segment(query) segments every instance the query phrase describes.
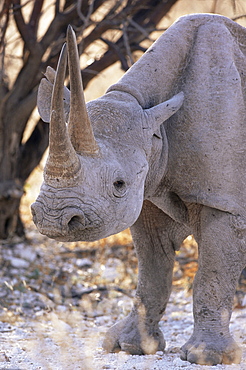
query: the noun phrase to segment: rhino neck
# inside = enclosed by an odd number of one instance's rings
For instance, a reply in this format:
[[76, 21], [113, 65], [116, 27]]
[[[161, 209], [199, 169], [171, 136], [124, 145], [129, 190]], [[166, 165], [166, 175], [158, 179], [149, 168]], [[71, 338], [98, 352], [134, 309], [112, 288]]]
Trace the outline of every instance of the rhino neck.
[[149, 108], [158, 104], [168, 99], [180, 91], [180, 77], [186, 63], [186, 58], [193, 40], [193, 32], [190, 32], [190, 25], [177, 23], [168, 29], [147, 51], [125, 74], [118, 82], [110, 87], [106, 92], [117, 91], [123, 91], [128, 93], [135, 97], [140, 105], [144, 108]]

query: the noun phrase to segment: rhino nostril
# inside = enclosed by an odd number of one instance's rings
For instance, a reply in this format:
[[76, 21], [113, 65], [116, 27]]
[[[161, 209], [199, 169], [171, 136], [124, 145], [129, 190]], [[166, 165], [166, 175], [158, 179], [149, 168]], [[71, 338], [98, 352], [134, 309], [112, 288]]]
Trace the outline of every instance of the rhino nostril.
[[78, 228], [78, 227], [81, 228], [81, 226], [85, 227], [85, 220], [84, 216], [80, 215], [76, 215], [72, 217], [68, 223], [68, 226], [70, 230], [72, 230]]

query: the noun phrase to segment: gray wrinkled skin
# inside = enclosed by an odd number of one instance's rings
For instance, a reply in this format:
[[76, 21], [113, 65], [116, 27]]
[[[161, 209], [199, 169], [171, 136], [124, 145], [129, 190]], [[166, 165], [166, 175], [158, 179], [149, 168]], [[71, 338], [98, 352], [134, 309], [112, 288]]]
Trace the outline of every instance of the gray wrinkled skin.
[[[103, 238], [130, 226], [139, 262], [139, 280], [133, 309], [129, 316], [116, 324], [107, 332], [103, 347], [108, 351], [121, 349], [132, 354], [150, 354], [165, 348], [165, 342], [158, 323], [163, 314], [170, 295], [175, 251], [188, 234], [194, 234], [199, 246], [199, 269], [194, 282], [194, 332], [190, 339], [182, 348], [182, 359], [195, 363], [208, 365], [240, 363], [241, 351], [228, 330], [236, 284], [241, 271], [246, 266], [245, 241], [246, 221], [245, 166], [246, 121], [245, 117], [246, 65], [246, 30], [225, 17], [202, 14], [182, 17], [160, 37], [138, 62], [101, 98], [87, 104], [87, 109], [100, 152], [99, 156], [78, 155], [81, 165], [79, 179], [74, 186], [54, 186], [44, 183], [38, 198], [32, 207], [34, 220], [40, 232], [58, 240], [67, 241], [82, 240], [87, 241]], [[172, 113], [168, 113], [161, 103], [169, 100], [166, 106], [172, 106]], [[39, 100], [39, 109], [47, 111]]]

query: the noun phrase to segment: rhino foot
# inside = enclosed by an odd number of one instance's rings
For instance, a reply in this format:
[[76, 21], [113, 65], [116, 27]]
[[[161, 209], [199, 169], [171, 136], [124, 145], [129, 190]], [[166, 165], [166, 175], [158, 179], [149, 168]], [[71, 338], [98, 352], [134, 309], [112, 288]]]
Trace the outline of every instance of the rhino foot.
[[216, 335], [209, 334], [211, 335], [204, 338], [201, 336], [197, 336], [193, 335], [190, 339], [181, 349], [181, 359], [188, 361], [192, 363], [203, 365], [209, 365], [211, 366], [219, 364], [239, 364], [242, 356], [242, 352], [240, 348], [231, 336], [224, 338], [220, 338]]
[[148, 330], [139, 323], [138, 317], [131, 315], [128, 316], [111, 327], [106, 334], [103, 344], [104, 349], [109, 352], [116, 352], [121, 350], [133, 355], [153, 354], [157, 351], [163, 351], [165, 347], [165, 341], [162, 333], [157, 325], [154, 327], [148, 328]]

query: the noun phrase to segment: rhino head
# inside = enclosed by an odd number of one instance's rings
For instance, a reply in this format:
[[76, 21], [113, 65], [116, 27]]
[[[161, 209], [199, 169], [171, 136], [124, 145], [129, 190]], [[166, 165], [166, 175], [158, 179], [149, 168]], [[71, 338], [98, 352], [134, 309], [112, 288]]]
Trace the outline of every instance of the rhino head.
[[[133, 224], [137, 219], [141, 211], [145, 189], [145, 181], [150, 169], [150, 158], [153, 153], [153, 136], [161, 143], [160, 132], [160, 124], [177, 111], [182, 104], [183, 98], [182, 92], [167, 101], [151, 108], [143, 109], [137, 101], [131, 94], [120, 91], [112, 91], [86, 105], [83, 91], [76, 40], [73, 30], [69, 26], [67, 34], [67, 42], [62, 49], [56, 73], [49, 70], [52, 92], [50, 111], [49, 155], [44, 170], [44, 182], [41, 187], [40, 193], [35, 203], [31, 206], [34, 222], [41, 233], [60, 241], [93, 241], [120, 232]], [[64, 93], [64, 83], [67, 60], [67, 54], [70, 79], [71, 94], [66, 88]], [[43, 105], [50, 99], [46, 96], [38, 100], [39, 112], [45, 117], [45, 109]], [[158, 144], [158, 151], [162, 152], [162, 144]]]

